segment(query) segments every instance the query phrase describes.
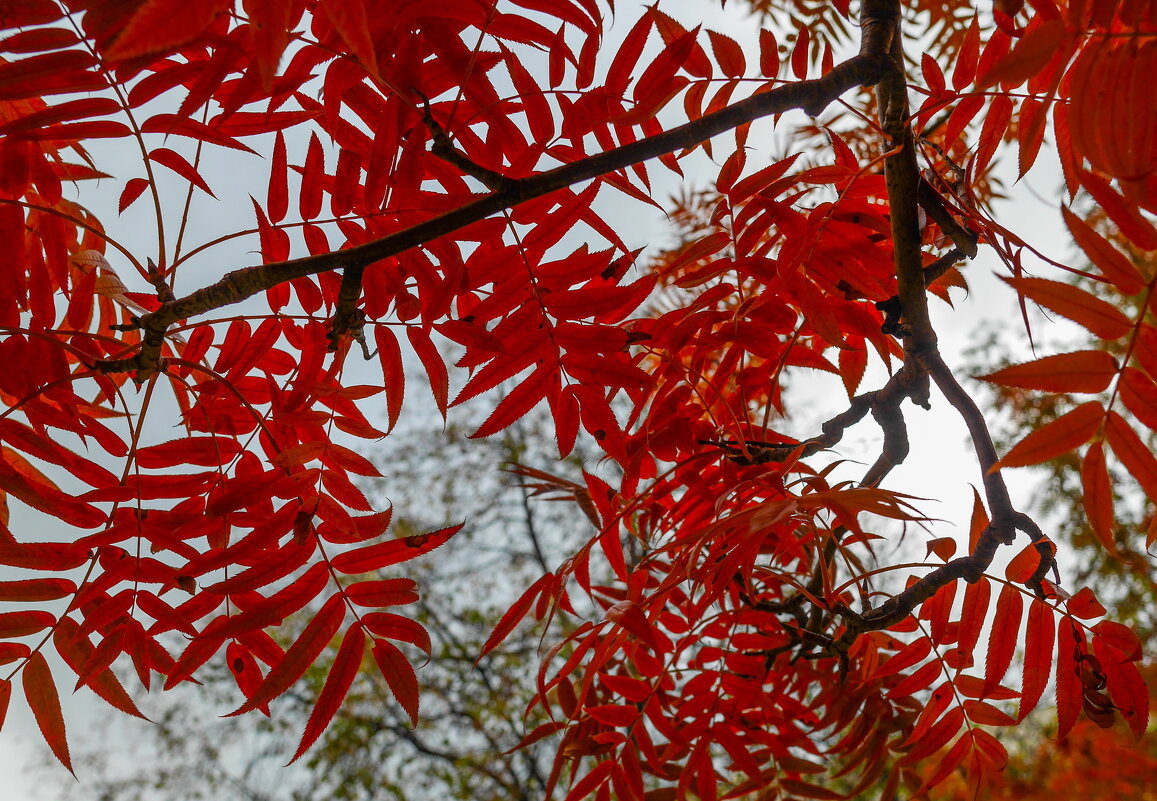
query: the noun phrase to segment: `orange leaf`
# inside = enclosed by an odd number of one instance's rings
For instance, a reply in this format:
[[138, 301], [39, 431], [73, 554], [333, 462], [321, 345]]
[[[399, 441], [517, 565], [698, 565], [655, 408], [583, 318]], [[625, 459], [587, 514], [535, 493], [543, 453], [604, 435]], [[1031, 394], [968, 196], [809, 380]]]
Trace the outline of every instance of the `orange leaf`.
[[1141, 249], [1146, 251], [1157, 250], [1157, 228], [1143, 216], [1136, 204], [1125, 199], [1118, 193], [1102, 178], [1094, 173], [1081, 171], [1078, 179], [1097, 203], [1120, 229], [1122, 233]]
[[1004, 281], [1014, 287], [1021, 294], [1039, 304], [1083, 326], [1095, 335], [1104, 339], [1116, 339], [1130, 332], [1133, 326], [1128, 317], [1116, 307], [1077, 287], [1064, 283], [1039, 278], [1023, 277], [1017, 278], [1001, 277]]
[[1151, 430], [1157, 432], [1157, 386], [1152, 379], [1143, 372], [1133, 367], [1127, 367], [1123, 372], [1120, 387], [1121, 398], [1125, 405], [1137, 418], [1141, 422]]
[[1108, 444], [1131, 476], [1138, 481], [1148, 497], [1152, 500], [1157, 500], [1157, 459], [1148, 447], [1119, 414], [1110, 410], [1107, 417], [1106, 436]]
[[1032, 432], [1020, 442], [1002, 459], [998, 462], [997, 467], [1013, 467], [1037, 464], [1073, 450], [1086, 442], [1094, 435], [1104, 416], [1104, 411], [1100, 403], [1091, 401], [1081, 405], [1051, 422]]
[[1055, 392], [1097, 393], [1106, 389], [1117, 371], [1118, 366], [1114, 357], [1101, 350], [1085, 350], [1045, 357], [1028, 363], [1013, 365], [981, 377], [981, 379], [1006, 386]]
[[1039, 600], [1034, 600], [1030, 606], [1025, 642], [1025, 650], [1021, 700], [1017, 719], [1022, 721], [1036, 705], [1048, 682], [1052, 667], [1055, 624], [1052, 608], [1047, 604]]
[[1023, 600], [1020, 592], [1013, 584], [1005, 584], [997, 601], [996, 610], [989, 638], [985, 669], [984, 692], [986, 696], [1000, 684], [1009, 666], [1020, 639], [1020, 629], [1023, 606]]
[[1114, 518], [1112, 489], [1108, 472], [1102, 443], [1096, 442], [1089, 447], [1081, 466], [1081, 474], [1083, 494], [1082, 500], [1086, 515], [1094, 532], [1107, 552], [1115, 556], [1117, 552], [1114, 537], [1113, 524]]
[[1106, 610], [1096, 598], [1091, 589], [1084, 587], [1071, 597], [1066, 603], [1066, 608], [1069, 613], [1077, 617], [1085, 620], [1102, 617], [1106, 614]]
[[343, 639], [320, 694], [317, 703], [311, 713], [298, 748], [290, 762], [294, 762], [313, 744], [328, 725], [348, 693], [350, 687], [359, 670], [364, 653], [366, 640], [365, 630], [356, 622], [347, 632]]
[[1077, 629], [1071, 618], [1063, 617], [1058, 628], [1056, 694], [1057, 698], [1058, 738], [1064, 738], [1071, 730], [1077, 719], [1082, 707], [1082, 690], [1077, 663], [1077, 658], [1079, 654]]
[[961, 612], [959, 630], [959, 647], [963, 650], [970, 653], [975, 649], [988, 612], [991, 589], [990, 580], [985, 576], [981, 576], [977, 582], [969, 585], [965, 593]]
[[394, 695], [410, 718], [412, 725], [417, 726], [419, 705], [419, 689], [416, 675], [413, 668], [402, 652], [395, 646], [384, 640], [378, 640], [373, 647], [373, 656], [383, 676]]
[[1128, 295], [1137, 294], [1145, 285], [1144, 280], [1137, 268], [1130, 260], [1090, 226], [1067, 208], [1062, 205], [1062, 213], [1066, 223], [1074, 239], [1093, 264], [1099, 268], [1102, 274], [1122, 292]]
[[978, 79], [978, 86], [985, 88], [998, 83], [1003, 83], [1010, 87], [1021, 84], [1037, 73], [1050, 61], [1069, 34], [1063, 21], [1054, 19], [1035, 27], [1018, 40], [1012, 51], [999, 60]]
[[57, 689], [43, 655], [38, 650], [29, 657], [22, 675], [22, 681], [26, 699], [45, 740], [58, 760], [72, 773], [72, 767], [66, 737], [65, 726]]

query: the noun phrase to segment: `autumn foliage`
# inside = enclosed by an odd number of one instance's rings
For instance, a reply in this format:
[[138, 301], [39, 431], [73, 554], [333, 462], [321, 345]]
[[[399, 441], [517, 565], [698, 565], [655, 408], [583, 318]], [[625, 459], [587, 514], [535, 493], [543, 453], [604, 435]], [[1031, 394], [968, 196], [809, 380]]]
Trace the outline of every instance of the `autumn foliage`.
[[[475, 437], [491, 436], [545, 403], [561, 455], [590, 438], [613, 466], [569, 482], [541, 464], [517, 468], [534, 489], [577, 502], [591, 526], [570, 558], [527, 588], [494, 630], [489, 650], [527, 618], [569, 621], [546, 645], [535, 699], [551, 716], [525, 739], [558, 741], [551, 787], [563, 798], [853, 797], [867, 791], [922, 793], [961, 769], [978, 785], [1003, 769], [1007, 753], [989, 728], [1020, 724], [1054, 685], [1060, 734], [1119, 718], [1138, 739], [1150, 717], [1138, 638], [1086, 589], [1065, 585], [1049, 536], [1011, 500], [1001, 472], [1079, 450], [1084, 510], [1104, 546], [1113, 549], [1115, 464], [1157, 500], [1157, 460], [1145, 442], [1157, 426], [1157, 336], [1153, 306], [1157, 225], [1157, 9], [1142, 0], [968, 3], [885, 0], [751, 3], [770, 22], [750, 43], [679, 22], [659, 7], [613, 9], [594, 0], [368, 0], [16, 0], [0, 3], [0, 365], [0, 489], [12, 511], [0, 529], [0, 560], [17, 577], [0, 583], [1, 710], [17, 685], [59, 761], [70, 766], [59, 692], [84, 685], [125, 714], [141, 715], [122, 682], [130, 670], [142, 687], [190, 682], [210, 659], [226, 659], [241, 693], [235, 713], [267, 712], [332, 642], [337, 653], [293, 759], [324, 732], [363, 663], [371, 658], [412, 720], [419, 715], [419, 677], [410, 658], [430, 640], [404, 612], [419, 587], [389, 569], [443, 546], [462, 525], [395, 538], [389, 508], [373, 508], [357, 481], [378, 471], [363, 452], [429, 391], [440, 413], [466, 401], [488, 409]], [[998, 254], [1009, 293], [1084, 327], [1106, 347], [1037, 355], [986, 380], [1031, 392], [1096, 395], [998, 455], [980, 409], [939, 353], [927, 306], [963, 283], [980, 248]], [[936, 392], [963, 418], [976, 451], [976, 504], [967, 541], [933, 540], [925, 564], [876, 565], [872, 543], [921, 515], [915, 500], [885, 479], [910, 453], [904, 403], [926, 406]], [[1027, 174], [1046, 145], [1058, 154], [1066, 187], [1059, 212], [1083, 255], [1074, 265], [1051, 262], [992, 214], [994, 163]], [[657, 205], [652, 176], [713, 163], [711, 191], [675, 211], [694, 221], [680, 245], [657, 255], [631, 249], [623, 216], [604, 212], [606, 199]], [[201, 243], [188, 209], [232, 188], [209, 168], [226, 154], [262, 176], [248, 219], [229, 235]], [[847, 407], [806, 439], [785, 436], [783, 385], [793, 374], [817, 370], [839, 377]], [[111, 209], [100, 218], [72, 197], [115, 180], [121, 212], [152, 209], [156, 249], [143, 253], [118, 239]], [[860, 421], [879, 427], [879, 457], [853, 481], [832, 478], [830, 454]], [[213, 254], [235, 240], [260, 253], [258, 265], [223, 265]], [[770, 160], [752, 134], [774, 124], [788, 151]], [[136, 164], [99, 160], [107, 138], [136, 148]], [[278, 640], [278, 626], [305, 609], [310, 618], [293, 640]], [[1090, 201], [1103, 211], [1113, 233], [1085, 221]], [[863, 387], [870, 363], [886, 378]]]

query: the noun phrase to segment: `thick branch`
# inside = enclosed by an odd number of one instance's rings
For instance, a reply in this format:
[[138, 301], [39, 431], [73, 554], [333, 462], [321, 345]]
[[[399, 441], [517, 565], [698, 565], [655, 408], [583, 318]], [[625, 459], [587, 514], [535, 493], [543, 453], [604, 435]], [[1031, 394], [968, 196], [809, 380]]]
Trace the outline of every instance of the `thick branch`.
[[[903, 52], [901, 36], [897, 35], [890, 40], [890, 56], [896, 68], [885, 72], [877, 86], [882, 127], [888, 139], [888, 149], [893, 153], [885, 159], [884, 167], [887, 190], [899, 297], [905, 328], [905, 351], [912, 357], [935, 349], [937, 340], [928, 316], [922, 258], [918, 203], [921, 179], [916, 157], [915, 139], [909, 121], [910, 112], [907, 94], [907, 85], [903, 70]], [[891, 0], [889, 4], [899, 16], [899, 0]]]

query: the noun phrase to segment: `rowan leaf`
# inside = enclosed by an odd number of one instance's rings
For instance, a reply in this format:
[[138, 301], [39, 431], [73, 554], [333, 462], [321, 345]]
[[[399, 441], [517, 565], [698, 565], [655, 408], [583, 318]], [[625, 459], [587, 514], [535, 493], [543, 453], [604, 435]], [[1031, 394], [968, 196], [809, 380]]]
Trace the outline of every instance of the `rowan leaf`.
[[299, 745], [290, 763], [301, 757], [326, 729], [344, 700], [360, 668], [365, 651], [366, 635], [361, 625], [355, 622], [347, 631], [337, 652], [317, 701], [311, 712]]
[[1086, 515], [1095, 534], [1107, 552], [1113, 555], [1118, 554], [1114, 532], [1113, 491], [1106, 463], [1102, 442], [1094, 442], [1088, 449], [1081, 464], [1082, 500]]
[[341, 627], [345, 612], [345, 602], [341, 595], [337, 594], [329, 598], [288, 649], [279, 663], [271, 669], [262, 682], [247, 701], [227, 716], [233, 716], [254, 710], [264, 706], [287, 691], [316, 660]]
[[1145, 282], [1137, 268], [1129, 259], [1084, 221], [1066, 207], [1062, 206], [1062, 212], [1065, 221], [1074, 239], [1091, 261], [1112, 284], [1126, 295], [1136, 294], [1145, 286]]
[[411, 725], [416, 726], [418, 721], [419, 701], [419, 689], [416, 675], [413, 668], [402, 652], [395, 646], [384, 640], [377, 640], [373, 647], [373, 655], [381, 673], [394, 696], [410, 718]]
[[1097, 350], [1086, 350], [1044, 357], [1031, 362], [1010, 366], [979, 378], [1005, 386], [1054, 392], [1096, 393], [1105, 390], [1119, 369], [1115, 358], [1106, 352]]
[[1057, 664], [1056, 689], [1058, 728], [1058, 737], [1064, 737], [1070, 732], [1078, 717], [1082, 707], [1082, 687], [1079, 674], [1078, 661], [1081, 655], [1078, 644], [1083, 641], [1078, 638], [1076, 626], [1068, 616], [1061, 618], [1057, 632]]
[[1099, 402], [1091, 401], [1077, 407], [1058, 418], [1031, 432], [1015, 446], [998, 462], [997, 467], [1013, 467], [1037, 464], [1073, 450], [1085, 443], [1095, 434], [1105, 416], [1105, 411]]
[[1002, 280], [1014, 287], [1023, 296], [1081, 325], [1098, 337], [1110, 340], [1124, 336], [1132, 330], [1132, 322], [1116, 307], [1070, 284], [1038, 278], [1022, 277], [1016, 278], [1002, 277]]
[[44, 656], [38, 651], [30, 655], [24, 667], [22, 678], [25, 697], [44, 739], [59, 762], [71, 772], [73, 772], [66, 736], [65, 727], [57, 689]]
[[1051, 672], [1054, 650], [1055, 622], [1051, 606], [1037, 598], [1030, 605], [1025, 640], [1025, 652], [1020, 705], [1017, 720], [1023, 720], [1036, 705], [1048, 683]]
[[1020, 591], [1010, 583], [1005, 583], [997, 600], [987, 651], [984, 676], [984, 692], [987, 697], [1002, 681], [1019, 643], [1023, 608], [1023, 601]]
[[404, 537], [366, 546], [339, 554], [330, 561], [334, 570], [350, 575], [368, 573], [421, 556], [441, 546], [460, 530], [464, 524], [458, 524], [453, 526], [422, 534]]

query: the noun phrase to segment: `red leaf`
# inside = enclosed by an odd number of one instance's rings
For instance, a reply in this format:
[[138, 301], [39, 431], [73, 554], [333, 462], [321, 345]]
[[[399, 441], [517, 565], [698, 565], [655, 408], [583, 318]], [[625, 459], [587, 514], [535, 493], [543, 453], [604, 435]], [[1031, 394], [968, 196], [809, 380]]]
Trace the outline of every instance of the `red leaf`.
[[104, 54], [106, 58], [113, 60], [126, 60], [143, 56], [169, 52], [198, 37], [232, 6], [231, 0], [151, 0], [141, 4], [121, 30], [115, 34], [111, 46], [106, 47]]
[[144, 122], [141, 128], [142, 132], [185, 136], [200, 141], [246, 152], [255, 155], [255, 151], [228, 135], [197, 120], [175, 114], [162, 113], [155, 115]]
[[937, 659], [925, 664], [912, 673], [906, 676], [887, 692], [887, 696], [892, 699], [906, 697], [922, 690], [928, 689], [941, 673], [943, 667]]
[[934, 787], [946, 779], [963, 761], [971, 752], [973, 740], [969, 733], [960, 737], [947, 753], [930, 773], [916, 792], [913, 797], [920, 797], [929, 789]]
[[406, 578], [391, 579], [362, 581], [349, 586], [345, 591], [347, 598], [354, 604], [365, 607], [382, 607], [415, 603], [419, 598], [416, 581]]
[[731, 78], [742, 78], [746, 71], [746, 61], [742, 49], [736, 41], [725, 35], [712, 31], [708, 31], [712, 52], [725, 75]]
[[356, 622], [347, 632], [343, 639], [320, 694], [307, 722], [303, 735], [296, 752], [290, 762], [296, 761], [317, 739], [329, 724], [337, 710], [345, 698], [354, 679], [358, 673], [364, 653], [366, 640], [365, 630]]
[[1142, 647], [1139, 637], [1131, 628], [1115, 621], [1109, 620], [1102, 620], [1093, 627], [1094, 634], [1103, 644], [1112, 648], [1117, 653], [1115, 658], [1119, 661], [1136, 661], [1142, 658]]
[[26, 699], [44, 739], [58, 760], [72, 773], [72, 768], [58, 693], [49, 668], [42, 654], [38, 650], [30, 656], [24, 668], [22, 679]]
[[326, 3], [321, 6], [321, 11], [331, 22], [352, 53], [371, 76], [378, 77], [378, 67], [375, 48], [368, 21], [365, 0], [344, 0], [334, 3]]
[[128, 181], [121, 193], [118, 204], [118, 211], [122, 213], [149, 187], [149, 180], [142, 178], [133, 178]]
[[331, 564], [334, 569], [345, 574], [360, 574], [377, 570], [412, 559], [429, 552], [442, 545], [461, 529], [463, 524], [453, 526], [423, 534], [410, 536], [363, 547], [337, 555], [332, 559]]
[[325, 176], [324, 167], [324, 156], [321, 144], [315, 133], [311, 133], [311, 136], [302, 173], [301, 187], [298, 195], [299, 205], [299, 211], [302, 220], [313, 220], [320, 214], [322, 199], [323, 184]]
[[1118, 370], [1116, 359], [1105, 351], [1095, 350], [1085, 350], [1040, 358], [1031, 362], [1011, 366], [981, 377], [981, 379], [1006, 386], [1057, 392], [1097, 393], [1106, 389]]
[[1090, 588], [1084, 587], [1071, 597], [1066, 604], [1067, 611], [1076, 617], [1086, 620], [1102, 617], [1106, 614], [1106, 610], [1099, 602]]
[[531, 605], [554, 577], [549, 573], [536, 580], [502, 616], [480, 651], [480, 658], [495, 648], [518, 624], [529, 610]]
[[223, 437], [188, 437], [140, 449], [137, 453], [137, 462], [142, 468], [153, 469], [174, 467], [180, 465], [195, 465], [211, 467], [226, 464], [240, 452], [240, 445], [235, 439]]
[[216, 197], [198, 171], [181, 155], [167, 148], [156, 148], [149, 153], [150, 160], [162, 165], [173, 171], [211, 196]]
[[504, 396], [494, 410], [477, 430], [469, 437], [474, 438], [485, 438], [504, 429], [530, 412], [558, 383], [558, 372], [554, 365], [542, 364], [527, 377], [517, 382], [512, 390]]
[[1052, 58], [1070, 35], [1063, 20], [1053, 19], [1033, 28], [1018, 40], [1012, 51], [999, 60], [978, 79], [978, 86], [985, 88], [1001, 82], [1009, 87], [1021, 84], [1038, 73]]
[[1123, 234], [1142, 250], [1150, 251], [1157, 250], [1157, 228], [1142, 215], [1137, 205], [1128, 201], [1118, 193], [1103, 179], [1093, 173], [1082, 171], [1079, 176], [1081, 184], [1085, 187], [1096, 202], [1118, 226]]
[[965, 593], [961, 612], [958, 643], [961, 650], [970, 653], [974, 651], [987, 616], [991, 591], [990, 580], [982, 575], [977, 582], [969, 585]]
[[28, 602], [54, 600], [66, 597], [76, 591], [76, 585], [73, 581], [63, 578], [32, 578], [23, 580], [5, 581], [0, 581], [0, 601]]
[[428, 654], [432, 654], [432, 645], [429, 634], [423, 626], [418, 622], [400, 615], [386, 612], [374, 612], [364, 616], [363, 621], [366, 627], [372, 634], [389, 639], [409, 643], [419, 648]]
[[411, 344], [422, 363], [427, 373], [435, 401], [441, 414], [445, 419], [447, 409], [449, 382], [447, 371], [441, 356], [431, 339], [428, 331], [411, 326], [406, 329], [408, 338]]
[[1090, 401], [1063, 415], [1059, 418], [1033, 431], [1020, 442], [998, 463], [997, 467], [1013, 467], [1037, 464], [1067, 453], [1088, 441], [1095, 434], [1106, 412], [1098, 401]]
[[773, 32], [763, 27], [760, 31], [760, 65], [761, 73], [764, 77], [773, 78], [778, 75], [779, 67], [779, 47]]
[[419, 690], [416, 674], [403, 653], [395, 646], [384, 640], [378, 640], [373, 647], [373, 656], [383, 676], [395, 697], [409, 716], [413, 726], [417, 726], [419, 705]]
[[56, 616], [49, 612], [41, 610], [22, 610], [18, 611], [0, 613], [0, 638], [6, 639], [22, 637], [42, 631], [52, 626], [56, 621]]
[[315, 661], [340, 628], [345, 614], [345, 603], [341, 594], [330, 597], [286, 652], [281, 661], [272, 669], [251, 697], [240, 707], [228, 715], [233, 716], [254, 710], [266, 705], [289, 689]]

